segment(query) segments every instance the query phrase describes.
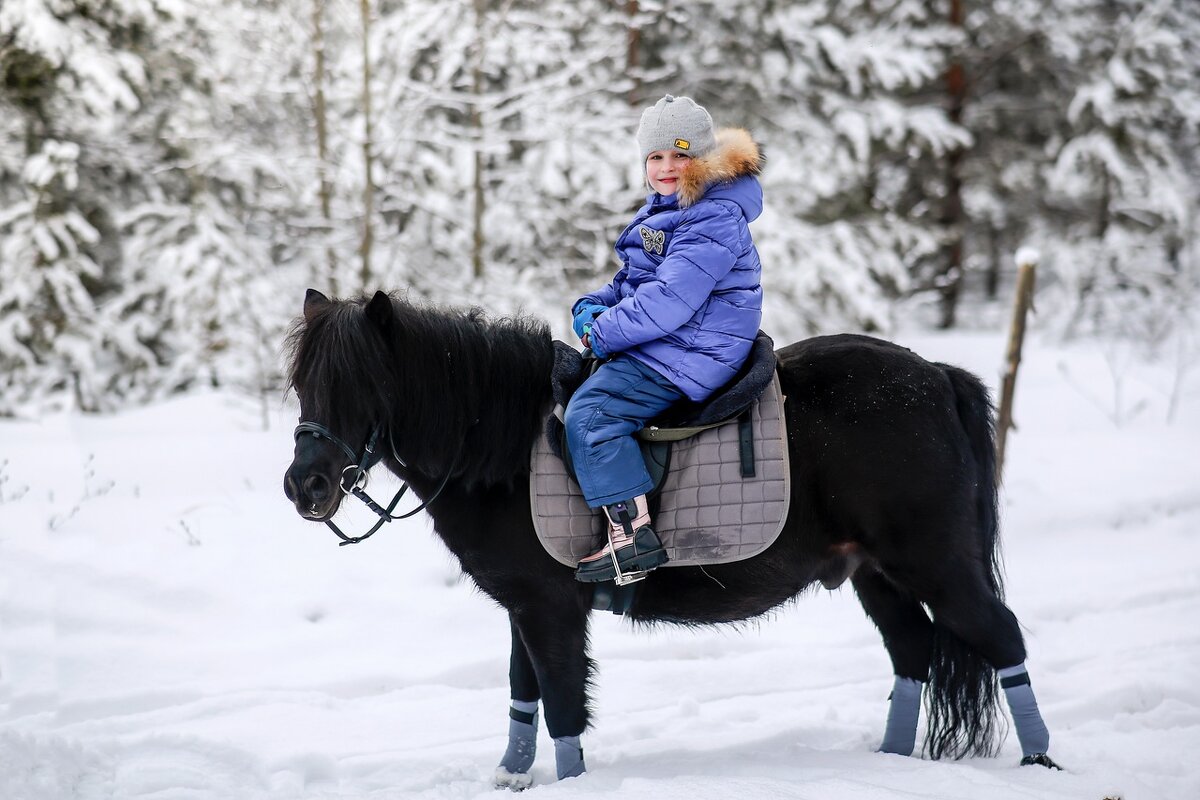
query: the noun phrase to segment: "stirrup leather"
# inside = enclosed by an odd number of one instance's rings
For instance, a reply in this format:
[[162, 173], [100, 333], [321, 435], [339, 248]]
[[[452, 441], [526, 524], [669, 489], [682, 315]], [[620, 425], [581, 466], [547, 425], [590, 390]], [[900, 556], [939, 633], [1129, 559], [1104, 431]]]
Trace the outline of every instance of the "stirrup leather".
[[[617, 586], [625, 586], [645, 579], [648, 574], [649, 570], [637, 570], [626, 573], [622, 571], [617, 554], [618, 549], [614, 541], [615, 528], [610, 525], [608, 529], [608, 553], [614, 572], [614, 581]], [[636, 548], [636, 533], [633, 528], [632, 521], [627, 507], [623, 507], [618, 513], [623, 532], [629, 543], [623, 546]]]

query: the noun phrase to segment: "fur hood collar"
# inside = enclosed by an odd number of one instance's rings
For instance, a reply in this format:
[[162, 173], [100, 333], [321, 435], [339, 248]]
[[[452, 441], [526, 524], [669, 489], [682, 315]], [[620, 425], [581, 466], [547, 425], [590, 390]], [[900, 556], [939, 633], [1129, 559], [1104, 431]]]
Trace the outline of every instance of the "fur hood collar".
[[679, 206], [683, 209], [694, 204], [702, 198], [708, 188], [714, 184], [728, 182], [747, 175], [758, 175], [761, 171], [764, 160], [759, 147], [746, 130], [738, 128], [726, 128], [716, 132], [716, 148], [706, 155], [693, 161], [682, 175], [678, 192]]

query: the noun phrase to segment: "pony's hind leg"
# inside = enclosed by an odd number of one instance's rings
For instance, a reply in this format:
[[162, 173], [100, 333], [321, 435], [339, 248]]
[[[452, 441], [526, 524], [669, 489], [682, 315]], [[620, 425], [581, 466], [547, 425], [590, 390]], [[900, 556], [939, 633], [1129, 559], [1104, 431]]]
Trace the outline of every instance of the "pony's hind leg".
[[1047, 754], [1049, 743], [1049, 733], [1039, 710], [1026, 668], [1023, 662], [1015, 666], [999, 669], [998, 674], [1012, 716], [1023, 755], [1021, 765], [1038, 765], [1056, 769], [1061, 769]]
[[929, 672], [933, 642], [933, 626], [919, 601], [898, 589], [878, 571], [864, 567], [855, 572], [851, 580], [861, 604], [880, 632], [893, 666], [894, 680], [885, 732], [879, 751], [908, 756], [914, 751], [922, 693]]
[[1038, 708], [1025, 665], [1026, 651], [1018, 621], [1012, 611], [987, 587], [982, 579], [954, 581], [955, 592], [941, 592], [939, 599], [929, 605], [937, 625], [945, 627], [969, 647], [980, 653], [996, 671], [1011, 714], [1023, 754], [1022, 763], [1055, 766], [1046, 755], [1049, 745], [1049, 733]]
[[494, 783], [498, 788], [523, 789], [531, 785], [532, 779], [529, 773], [536, 755], [539, 701], [541, 696], [535, 672], [526, 648], [514, 621], [510, 614], [510, 625], [512, 636], [509, 677], [510, 681], [510, 696], [508, 744], [495, 774]]

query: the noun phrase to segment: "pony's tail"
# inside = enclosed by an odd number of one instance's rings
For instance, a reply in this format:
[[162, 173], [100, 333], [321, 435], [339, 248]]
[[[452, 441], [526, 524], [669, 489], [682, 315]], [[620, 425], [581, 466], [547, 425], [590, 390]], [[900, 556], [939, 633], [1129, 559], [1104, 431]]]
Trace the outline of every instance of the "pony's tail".
[[985, 560], [985, 572], [989, 587], [998, 599], [1003, 600], [1003, 582], [999, 546], [999, 523], [993, 407], [986, 387], [974, 374], [950, 365], [940, 365], [951, 382], [956, 398], [956, 409], [961, 424], [967, 435], [975, 462], [977, 534], [981, 553]]
[[[925, 749], [930, 758], [994, 755], [999, 745], [997, 730], [1000, 723], [999, 705], [1000, 695], [995, 668], [978, 653], [935, 619], [933, 652], [926, 700], [928, 724]], [[998, 512], [996, 483], [993, 408], [986, 388], [976, 376], [957, 367], [941, 364], [956, 396], [957, 415], [969, 441], [975, 464], [975, 534], [990, 591], [1000, 600], [1003, 596], [1003, 583], [1000, 565]]]

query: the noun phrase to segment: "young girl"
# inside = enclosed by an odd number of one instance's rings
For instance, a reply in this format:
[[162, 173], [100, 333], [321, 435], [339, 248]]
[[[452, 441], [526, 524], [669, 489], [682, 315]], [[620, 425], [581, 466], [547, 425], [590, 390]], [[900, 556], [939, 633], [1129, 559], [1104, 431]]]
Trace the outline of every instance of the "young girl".
[[762, 164], [758, 147], [744, 129], [714, 130], [709, 112], [688, 98], [667, 95], [643, 113], [637, 137], [647, 181], [653, 193], [615, 243], [622, 265], [611, 284], [579, 299], [572, 309], [575, 333], [604, 363], [575, 393], [566, 410], [565, 425], [579, 483], [589, 507], [605, 509], [609, 540], [602, 549], [580, 560], [575, 576], [586, 583], [615, 579], [618, 565], [621, 573], [644, 573], [667, 561], [666, 553], [652, 527], [645, 494], [653, 486], [633, 434], [680, 399], [703, 400], [734, 377], [749, 353], [761, 322], [760, 262], [747, 226], [762, 213], [762, 189], [756, 177]]

